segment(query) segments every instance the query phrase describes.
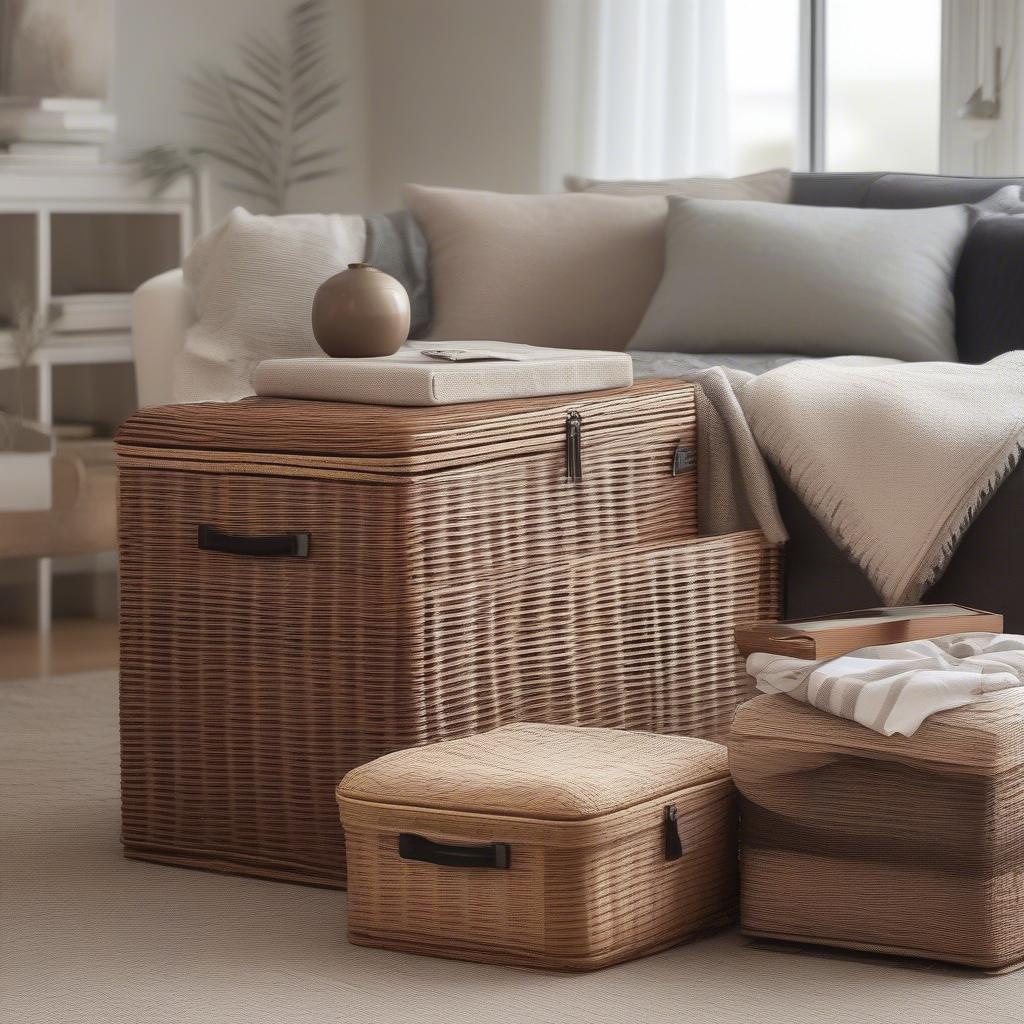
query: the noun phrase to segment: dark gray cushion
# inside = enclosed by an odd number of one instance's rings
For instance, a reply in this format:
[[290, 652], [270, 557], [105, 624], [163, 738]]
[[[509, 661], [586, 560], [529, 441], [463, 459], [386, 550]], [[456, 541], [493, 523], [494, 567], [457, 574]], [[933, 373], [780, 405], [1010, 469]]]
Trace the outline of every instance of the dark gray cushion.
[[966, 177], [882, 172], [827, 172], [823, 173], [794, 173], [792, 177], [791, 201], [802, 205], [843, 206], [873, 208], [917, 208], [978, 202], [1004, 186], [1011, 184], [1024, 184], [1024, 178], [1002, 177], [998, 178]]
[[687, 353], [663, 351], [659, 352], [632, 351], [628, 352], [632, 358], [634, 379], [687, 377], [713, 367], [725, 367], [744, 371], [755, 375], [759, 375], [784, 364], [806, 357], [793, 354], [765, 353]]
[[366, 216], [366, 251], [365, 262], [391, 275], [401, 282], [409, 294], [411, 310], [410, 339], [426, 338], [432, 319], [432, 299], [429, 260], [429, 247], [425, 237], [412, 215], [406, 209], [389, 213], [374, 213]]
[[1002, 187], [1024, 183], [1024, 179], [1015, 177], [989, 178], [890, 173], [881, 176], [869, 186], [863, 206], [877, 208], [912, 208], [975, 203], [983, 200]]
[[959, 260], [954, 289], [956, 304], [956, 339], [961, 362], [982, 363], [1004, 352], [1024, 347], [1024, 215], [982, 217], [970, 230]]
[[790, 202], [801, 205], [857, 207], [864, 206], [866, 196], [871, 185], [880, 178], [884, 176], [884, 172], [854, 172], [850, 173], [832, 172], [825, 173], [815, 172], [797, 172], [792, 175]]

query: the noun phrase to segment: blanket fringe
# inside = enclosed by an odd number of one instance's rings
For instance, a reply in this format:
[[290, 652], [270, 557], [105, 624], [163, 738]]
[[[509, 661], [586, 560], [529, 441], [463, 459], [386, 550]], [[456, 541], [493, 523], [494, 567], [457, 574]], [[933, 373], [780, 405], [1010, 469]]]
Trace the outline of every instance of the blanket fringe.
[[782, 439], [778, 428], [759, 424], [755, 432], [762, 451], [816, 518], [834, 544], [864, 572], [884, 603], [891, 606], [916, 602], [942, 575], [970, 525], [1024, 456], [1024, 438], [1019, 435], [960, 516], [954, 529], [943, 531], [910, 580], [889, 582], [883, 577], [880, 553], [874, 550], [873, 539], [866, 528], [850, 521], [843, 498], [831, 487], [821, 490], [813, 489], [809, 480], [815, 465], [807, 459], [805, 451], [793, 443]]
[[919, 590], [912, 600], [916, 600], [940, 578], [968, 529], [981, 511], [1019, 464], [1024, 453], [1024, 441], [1018, 440], [1013, 448], [985, 482], [974, 501], [969, 505], [955, 530], [940, 544], [936, 553], [923, 568], [924, 574]]

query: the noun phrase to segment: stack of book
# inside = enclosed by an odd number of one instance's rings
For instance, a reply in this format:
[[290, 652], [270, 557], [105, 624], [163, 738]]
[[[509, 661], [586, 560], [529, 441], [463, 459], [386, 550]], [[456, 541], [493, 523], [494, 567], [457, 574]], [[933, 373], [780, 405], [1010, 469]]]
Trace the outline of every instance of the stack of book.
[[101, 162], [103, 144], [109, 141], [116, 131], [117, 117], [105, 108], [102, 100], [79, 98], [50, 98], [40, 99], [0, 98], [0, 144], [6, 144], [0, 155], [0, 165], [9, 166], [38, 163], [67, 163], [75, 165]]
[[109, 293], [89, 293], [54, 296], [50, 306], [51, 328], [58, 333], [73, 332], [92, 332], [122, 330], [130, 328], [131, 293]]
[[1004, 627], [1002, 615], [953, 604], [941, 604], [867, 609], [842, 613], [816, 619], [790, 620], [741, 624], [735, 628], [735, 641], [744, 658], [754, 653], [766, 653], [808, 660], [832, 659], [864, 647], [902, 643], [960, 633], [1001, 633]]
[[632, 360], [628, 353], [547, 348], [495, 341], [410, 341], [392, 355], [383, 357], [347, 358], [298, 357], [266, 360], [256, 365], [251, 382], [257, 395], [314, 400], [413, 407], [567, 394], [626, 387], [633, 383]]

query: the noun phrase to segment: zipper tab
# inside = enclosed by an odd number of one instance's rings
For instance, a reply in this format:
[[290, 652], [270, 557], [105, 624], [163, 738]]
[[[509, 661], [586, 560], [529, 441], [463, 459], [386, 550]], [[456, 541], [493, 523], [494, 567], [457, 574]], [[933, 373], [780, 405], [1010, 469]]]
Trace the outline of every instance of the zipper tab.
[[696, 468], [696, 451], [692, 448], [680, 446], [675, 449], [673, 456], [672, 475], [674, 477], [690, 471]]
[[566, 477], [569, 482], [580, 482], [583, 476], [582, 467], [582, 440], [581, 436], [582, 420], [578, 411], [572, 409], [567, 413], [565, 426], [566, 436]]
[[683, 848], [678, 829], [678, 815], [675, 805], [667, 805], [664, 809], [663, 825], [664, 831], [664, 852], [666, 861], [672, 861], [682, 858]]

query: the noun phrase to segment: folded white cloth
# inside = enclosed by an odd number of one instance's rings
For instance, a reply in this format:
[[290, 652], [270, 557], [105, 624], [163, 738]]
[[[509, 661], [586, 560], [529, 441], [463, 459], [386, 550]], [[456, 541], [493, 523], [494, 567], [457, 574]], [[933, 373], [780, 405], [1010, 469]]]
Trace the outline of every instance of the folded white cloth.
[[756, 678], [757, 689], [766, 693], [782, 693], [837, 716], [847, 718], [889, 737], [895, 733], [911, 737], [926, 718], [937, 712], [972, 703], [988, 693], [1024, 685], [1024, 636], [1011, 634], [963, 633], [925, 640], [863, 648], [833, 659], [814, 661], [756, 652], [747, 658], [747, 672]]

